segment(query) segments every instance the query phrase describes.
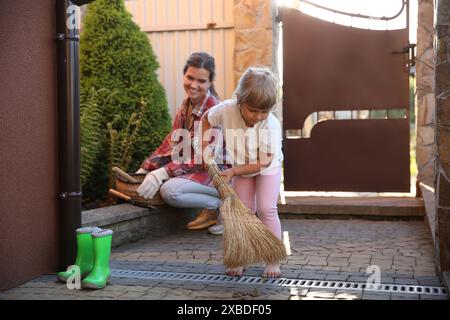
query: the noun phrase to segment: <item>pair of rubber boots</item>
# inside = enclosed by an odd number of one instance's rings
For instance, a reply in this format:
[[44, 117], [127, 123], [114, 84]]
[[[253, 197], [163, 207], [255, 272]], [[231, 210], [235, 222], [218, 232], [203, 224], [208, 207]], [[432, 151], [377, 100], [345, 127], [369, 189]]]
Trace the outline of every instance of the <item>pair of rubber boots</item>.
[[[112, 237], [113, 231], [108, 229], [103, 229], [96, 227], [84, 227], [76, 230], [77, 250], [77, 256], [74, 264], [80, 268], [81, 284], [81, 288], [86, 289], [101, 289], [105, 287], [109, 280], [111, 272], [109, 263], [111, 250]], [[69, 277], [73, 275], [73, 272], [69, 271], [57, 273], [58, 281], [66, 282]]]

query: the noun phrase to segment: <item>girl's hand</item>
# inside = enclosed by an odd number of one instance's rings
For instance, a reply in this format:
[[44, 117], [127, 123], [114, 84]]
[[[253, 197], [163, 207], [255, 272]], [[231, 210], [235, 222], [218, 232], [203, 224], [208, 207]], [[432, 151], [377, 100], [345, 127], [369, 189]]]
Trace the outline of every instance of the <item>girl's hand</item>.
[[234, 175], [235, 175], [234, 172], [233, 168], [229, 169], [228, 169], [220, 172], [220, 174], [224, 179], [227, 183], [230, 183], [231, 180]]

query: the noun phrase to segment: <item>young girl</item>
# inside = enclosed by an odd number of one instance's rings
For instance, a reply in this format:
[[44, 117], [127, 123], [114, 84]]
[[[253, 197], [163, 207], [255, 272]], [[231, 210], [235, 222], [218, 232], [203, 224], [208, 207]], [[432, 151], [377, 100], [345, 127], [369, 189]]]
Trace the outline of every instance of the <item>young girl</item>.
[[[257, 214], [267, 228], [276, 236], [281, 239], [281, 227], [277, 209], [277, 203], [279, 192], [281, 173], [281, 163], [283, 159], [281, 148], [281, 127], [278, 119], [270, 112], [276, 103], [279, 89], [275, 78], [270, 70], [263, 68], [249, 68], [240, 79], [236, 89], [234, 99], [227, 100], [208, 110], [202, 118], [202, 128], [203, 132], [213, 127], [220, 128], [225, 140], [228, 159], [232, 162], [232, 168], [222, 172], [226, 180], [231, 181], [234, 189], [241, 201], [249, 208]], [[280, 277], [280, 264], [266, 265], [263, 277]], [[243, 266], [226, 270], [227, 275], [242, 276]], [[206, 147], [209, 139], [204, 138], [202, 145]]]

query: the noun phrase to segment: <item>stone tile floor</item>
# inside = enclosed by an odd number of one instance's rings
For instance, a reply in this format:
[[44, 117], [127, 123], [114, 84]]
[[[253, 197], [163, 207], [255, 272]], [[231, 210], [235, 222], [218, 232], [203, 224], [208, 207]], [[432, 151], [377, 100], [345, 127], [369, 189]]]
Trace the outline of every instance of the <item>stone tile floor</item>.
[[[381, 284], [399, 284], [433, 286], [442, 286], [434, 270], [432, 241], [428, 230], [424, 221], [379, 221], [355, 220], [282, 219], [282, 226], [285, 236], [289, 241], [290, 253], [287, 263], [282, 265], [282, 277], [286, 278], [358, 282], [366, 282], [371, 273], [367, 273], [369, 265], [377, 265], [381, 270]], [[55, 282], [55, 275], [43, 275], [18, 287], [0, 293], [0, 299], [62, 299], [67, 300], [84, 299], [115, 299], [162, 300], [213, 300], [217, 299], [250, 300], [304, 300], [327, 299], [374, 299], [391, 300], [448, 299], [444, 296], [352, 290], [292, 287], [210, 282], [129, 279], [112, 277], [112, 283], [102, 290], [93, 291], [81, 290], [69, 290], [65, 284]], [[164, 237], [149, 237], [137, 242], [112, 249], [111, 264], [112, 269], [125, 269], [183, 273], [222, 274], [225, 269], [222, 265], [221, 236], [209, 235], [206, 230], [194, 231], [186, 231]], [[244, 272], [244, 276], [259, 277], [263, 270], [263, 266], [251, 266]]]

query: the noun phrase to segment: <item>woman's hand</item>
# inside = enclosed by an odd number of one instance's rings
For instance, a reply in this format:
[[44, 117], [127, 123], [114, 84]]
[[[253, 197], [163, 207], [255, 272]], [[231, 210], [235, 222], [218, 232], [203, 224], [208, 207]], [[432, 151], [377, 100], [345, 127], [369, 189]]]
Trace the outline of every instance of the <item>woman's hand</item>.
[[164, 166], [151, 172], [147, 174], [140, 186], [138, 187], [137, 191], [140, 196], [146, 199], [150, 199], [154, 197], [154, 196], [159, 190], [164, 181], [170, 178]]
[[228, 183], [230, 183], [232, 178], [234, 177], [235, 173], [233, 168], [231, 168], [220, 172], [220, 174], [224, 180]]

